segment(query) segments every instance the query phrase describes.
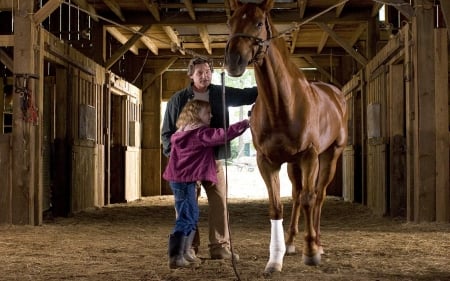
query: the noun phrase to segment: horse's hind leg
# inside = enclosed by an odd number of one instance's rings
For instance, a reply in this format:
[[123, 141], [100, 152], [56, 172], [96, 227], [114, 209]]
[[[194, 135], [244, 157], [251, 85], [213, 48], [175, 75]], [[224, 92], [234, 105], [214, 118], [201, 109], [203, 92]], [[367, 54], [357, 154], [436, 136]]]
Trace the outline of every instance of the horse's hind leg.
[[319, 156], [319, 172], [317, 184], [316, 188], [316, 192], [317, 196], [314, 211], [314, 226], [316, 233], [316, 243], [319, 247], [320, 254], [323, 254], [324, 252], [320, 239], [321, 232], [320, 231], [320, 225], [321, 211], [324, 201], [326, 197], [326, 189], [333, 179], [336, 171], [336, 165], [340, 155], [342, 153], [343, 147], [337, 147], [333, 146], [329, 148]]
[[299, 196], [301, 189], [301, 172], [300, 168], [297, 164], [293, 164], [289, 163], [287, 166], [287, 172], [290, 180], [292, 184], [292, 210], [290, 223], [288, 231], [288, 234], [286, 242], [286, 254], [288, 255], [296, 253], [296, 248], [294, 242], [295, 242], [295, 238], [299, 231], [298, 229], [298, 225], [300, 218], [301, 214], [300, 209], [301, 211], [300, 204]]

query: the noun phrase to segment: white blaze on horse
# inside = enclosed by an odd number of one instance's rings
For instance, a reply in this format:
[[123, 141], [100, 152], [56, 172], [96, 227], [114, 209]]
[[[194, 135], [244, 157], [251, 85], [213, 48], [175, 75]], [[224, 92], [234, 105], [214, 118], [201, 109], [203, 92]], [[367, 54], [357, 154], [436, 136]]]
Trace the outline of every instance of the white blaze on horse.
[[[253, 64], [258, 88], [258, 97], [251, 112], [251, 129], [253, 140], [257, 153], [257, 165], [267, 188], [269, 199], [269, 211], [271, 222], [270, 256], [265, 271], [269, 273], [282, 270], [284, 254], [295, 253], [294, 239], [298, 231], [298, 223], [301, 212], [305, 220], [305, 232], [303, 250], [303, 262], [308, 265], [319, 265], [323, 251], [320, 240], [320, 225], [321, 209], [326, 196], [326, 189], [335, 175], [337, 162], [347, 142], [347, 114], [345, 98], [339, 89], [330, 84], [320, 82], [310, 83], [298, 67], [290, 60], [287, 46], [284, 40], [275, 29], [269, 14], [274, 4], [274, 0], [264, 0], [261, 4], [230, 1], [234, 13], [229, 20], [230, 35], [225, 52], [225, 63], [229, 76], [241, 76], [249, 64]], [[283, 163], [287, 163], [287, 170], [292, 186], [293, 208], [286, 243], [283, 228], [283, 205], [280, 199], [280, 186], [279, 171]]]

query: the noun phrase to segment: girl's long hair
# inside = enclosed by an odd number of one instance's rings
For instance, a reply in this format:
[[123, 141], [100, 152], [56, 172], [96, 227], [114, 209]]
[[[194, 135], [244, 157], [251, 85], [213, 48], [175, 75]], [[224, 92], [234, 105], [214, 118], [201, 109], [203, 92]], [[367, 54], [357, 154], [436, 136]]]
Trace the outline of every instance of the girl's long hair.
[[200, 110], [203, 108], [210, 107], [210, 106], [209, 102], [201, 100], [192, 100], [188, 102], [187, 102], [185, 106], [183, 108], [177, 120], [176, 125], [177, 128], [181, 128], [184, 127], [189, 124], [193, 124], [200, 123], [202, 122], [200, 118], [199, 117]]

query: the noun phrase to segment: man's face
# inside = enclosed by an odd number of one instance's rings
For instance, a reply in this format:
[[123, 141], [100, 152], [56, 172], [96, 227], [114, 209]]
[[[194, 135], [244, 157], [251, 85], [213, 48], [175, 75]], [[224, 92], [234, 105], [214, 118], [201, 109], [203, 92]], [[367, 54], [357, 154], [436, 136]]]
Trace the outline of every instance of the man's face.
[[210, 67], [208, 63], [204, 63], [202, 64], [198, 64], [194, 66], [194, 71], [192, 75], [190, 77], [194, 84], [194, 87], [198, 89], [199, 90], [206, 90], [206, 88], [210, 85], [212, 77], [212, 73]]

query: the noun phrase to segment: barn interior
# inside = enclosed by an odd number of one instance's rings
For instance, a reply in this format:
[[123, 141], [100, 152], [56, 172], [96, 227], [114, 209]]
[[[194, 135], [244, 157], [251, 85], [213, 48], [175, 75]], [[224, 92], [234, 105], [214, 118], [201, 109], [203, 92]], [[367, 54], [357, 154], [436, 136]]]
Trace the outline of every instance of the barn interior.
[[[190, 83], [186, 73], [187, 64], [193, 56], [212, 58], [216, 71], [223, 71], [224, 50], [229, 36], [227, 20], [233, 12], [229, 0], [158, 1], [154, 0], [44, 0], [36, 1], [0, 0], [0, 100], [2, 131], [0, 135], [0, 223], [41, 225], [46, 211], [55, 216], [65, 216], [89, 208], [134, 201], [144, 197], [170, 194], [170, 189], [160, 175], [167, 161], [161, 153], [160, 129], [162, 104], [175, 92]], [[449, 150], [449, 93], [448, 67], [450, 2], [436, 0], [276, 0], [271, 15], [275, 28], [286, 40], [292, 61], [311, 79], [334, 83], [346, 94], [350, 112], [348, 145], [342, 156], [330, 193], [345, 200], [365, 205], [381, 216], [401, 217], [411, 222], [450, 221]]]

